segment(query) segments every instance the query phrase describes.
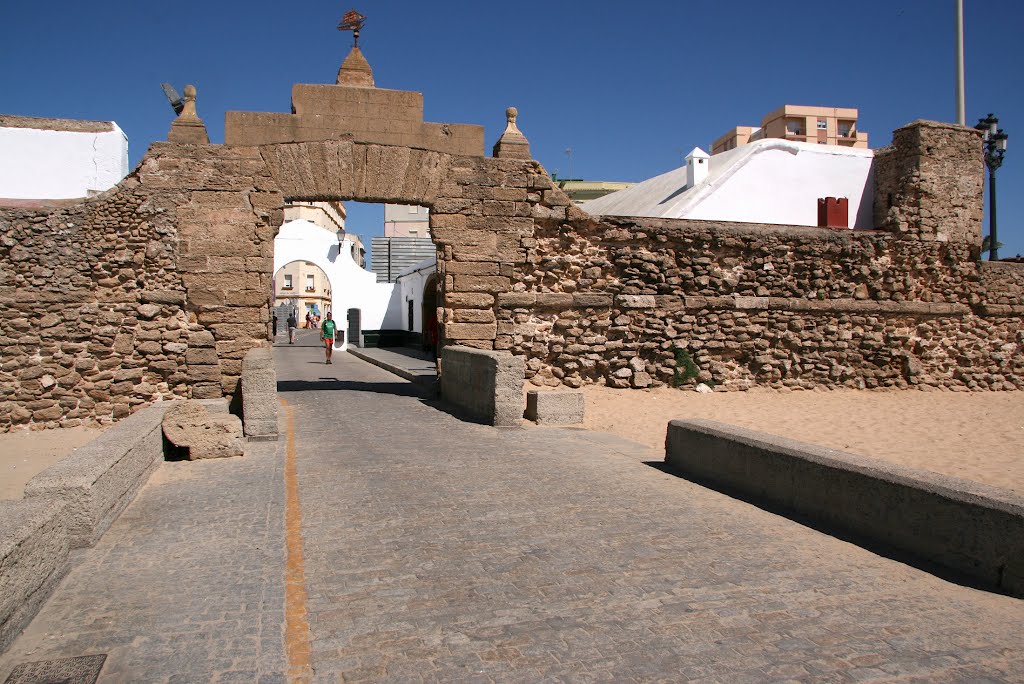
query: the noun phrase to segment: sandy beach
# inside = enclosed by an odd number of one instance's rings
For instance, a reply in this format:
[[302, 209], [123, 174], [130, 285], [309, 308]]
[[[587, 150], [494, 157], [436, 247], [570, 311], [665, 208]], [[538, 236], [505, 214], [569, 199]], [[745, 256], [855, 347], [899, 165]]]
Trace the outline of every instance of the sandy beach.
[[832, 390], [779, 392], [771, 390], [701, 394], [694, 391], [663, 388], [651, 390], [618, 390], [600, 386], [585, 387], [586, 405], [585, 427], [592, 430], [607, 431], [663, 450], [667, 424], [672, 419], [697, 418], [709, 419], [935, 472], [985, 483], [1024, 494], [1024, 392], [957, 392]]
[[101, 434], [103, 427], [74, 427], [49, 430], [24, 430], [5, 433], [0, 433], [0, 500], [21, 499], [25, 485], [31, 477], [71, 454], [78, 448]]

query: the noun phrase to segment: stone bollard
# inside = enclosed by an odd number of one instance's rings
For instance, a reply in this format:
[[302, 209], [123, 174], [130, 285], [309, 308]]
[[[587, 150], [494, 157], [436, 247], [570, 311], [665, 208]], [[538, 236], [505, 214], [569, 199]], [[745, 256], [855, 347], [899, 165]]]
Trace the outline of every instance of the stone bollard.
[[272, 349], [264, 347], [251, 349], [243, 358], [241, 379], [244, 434], [251, 440], [275, 440], [278, 436], [278, 420], [277, 381]]

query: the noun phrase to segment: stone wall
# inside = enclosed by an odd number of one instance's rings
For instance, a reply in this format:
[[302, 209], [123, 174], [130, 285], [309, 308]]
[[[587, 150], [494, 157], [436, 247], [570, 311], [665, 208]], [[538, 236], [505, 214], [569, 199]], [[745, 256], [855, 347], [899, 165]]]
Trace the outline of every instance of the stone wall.
[[178, 239], [173, 207], [156, 200], [132, 177], [107, 194], [65, 208], [0, 210], [0, 371], [0, 430], [29, 423], [45, 426], [74, 425], [89, 417], [106, 423], [127, 415], [136, 407], [162, 397], [186, 395], [185, 356], [189, 327], [175, 251]]
[[578, 386], [599, 381], [615, 387], [706, 384], [741, 390], [755, 385], [790, 386], [904, 387], [910, 385], [1000, 389], [1024, 387], [1024, 360], [1020, 310], [986, 310], [992, 300], [1002, 301], [1008, 288], [986, 289], [976, 262], [970, 261], [970, 244], [908, 241], [882, 231], [831, 231], [826, 229], [688, 221], [608, 218], [571, 231], [558, 224], [538, 229], [528, 262], [516, 272], [512, 292], [500, 295], [496, 346], [527, 355], [527, 374], [534, 384]]
[[261, 187], [270, 176], [257, 150], [208, 146], [156, 144], [137, 170], [111, 191], [86, 201], [31, 208], [0, 208], [0, 400], [0, 430], [30, 424], [41, 427], [73, 426], [85, 421], [112, 422], [155, 400], [177, 397], [210, 398], [237, 391], [243, 353], [266, 340], [275, 212], [280, 215], [280, 196]]
[[879, 387], [912, 385], [999, 389], [1022, 387], [1022, 271], [1014, 265], [980, 265], [981, 161], [972, 129], [917, 122], [896, 132], [893, 148], [882, 152], [880, 184], [887, 189], [882, 231], [850, 231], [694, 221], [594, 218], [571, 204], [538, 163], [529, 159], [495, 158], [334, 138], [259, 146], [155, 143], [134, 173], [106, 195], [82, 203], [45, 208], [0, 210], [0, 429], [31, 423], [43, 426], [72, 425], [84, 419], [112, 421], [157, 398], [238, 396], [242, 359], [249, 349], [268, 344], [274, 239], [286, 200], [349, 200], [427, 205], [438, 256], [439, 318], [444, 344], [505, 351], [524, 357], [532, 383], [573, 387], [596, 381], [622, 387], [707, 383], [734, 390], [754, 385]]

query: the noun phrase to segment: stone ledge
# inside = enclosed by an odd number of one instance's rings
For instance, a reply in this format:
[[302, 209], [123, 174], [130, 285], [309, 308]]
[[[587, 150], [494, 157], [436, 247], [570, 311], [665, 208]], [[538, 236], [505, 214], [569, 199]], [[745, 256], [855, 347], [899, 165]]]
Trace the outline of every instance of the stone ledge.
[[1002, 489], [901, 466], [711, 421], [675, 421], [669, 422], [664, 460], [672, 470], [795, 512], [966, 575], [1000, 591], [1024, 598], [1024, 497]]
[[23, 500], [0, 501], [0, 654], [4, 651], [30, 622], [69, 568], [70, 542], [65, 504], [44, 499]]
[[95, 439], [77, 450], [73, 457], [68, 457], [33, 477], [25, 487], [25, 499], [50, 499], [67, 505], [68, 528], [73, 548], [92, 546], [128, 504], [164, 458], [161, 424], [165, 412], [174, 402], [158, 402], [131, 415], [108, 429]]

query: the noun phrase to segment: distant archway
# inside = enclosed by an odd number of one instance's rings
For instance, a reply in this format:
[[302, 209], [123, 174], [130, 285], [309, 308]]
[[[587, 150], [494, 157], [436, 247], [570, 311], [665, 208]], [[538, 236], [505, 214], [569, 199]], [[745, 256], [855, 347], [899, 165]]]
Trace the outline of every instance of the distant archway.
[[[359, 309], [361, 313], [362, 327], [384, 328], [401, 313], [394, 311], [393, 286], [387, 283], [377, 283], [375, 274], [360, 267], [352, 258], [350, 242], [346, 239], [340, 245], [335, 234], [306, 220], [296, 220], [283, 223], [274, 241], [274, 274], [291, 262], [307, 262], [321, 270], [331, 283], [330, 309], [336, 321], [342, 312], [347, 312], [351, 309]], [[335, 348], [345, 349], [349, 341], [347, 336], [343, 341], [339, 335]]]

